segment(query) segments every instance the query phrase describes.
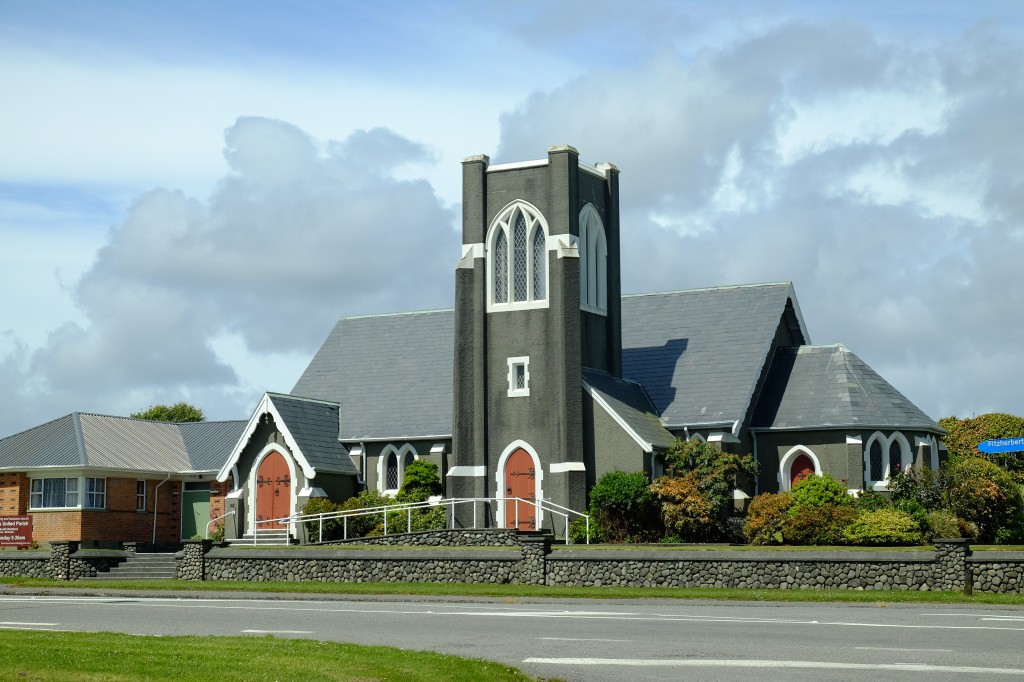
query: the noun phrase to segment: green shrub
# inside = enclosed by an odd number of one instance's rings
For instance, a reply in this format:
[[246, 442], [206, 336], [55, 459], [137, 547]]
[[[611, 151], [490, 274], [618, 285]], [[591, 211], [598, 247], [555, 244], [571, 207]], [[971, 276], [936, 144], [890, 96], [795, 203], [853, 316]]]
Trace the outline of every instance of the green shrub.
[[954, 514], [946, 510], [935, 510], [927, 513], [929, 534], [929, 539], [944, 538], [973, 538], [977, 532], [971, 523], [959, 518]]
[[924, 538], [929, 534], [930, 528], [928, 520], [928, 511], [918, 499], [906, 499], [898, 502], [895, 506], [896, 509], [905, 513], [913, 519], [918, 524], [918, 528]]
[[791, 545], [834, 545], [843, 544], [845, 531], [858, 516], [858, 511], [853, 505], [838, 505], [829, 503], [817, 506], [806, 505], [791, 507], [784, 516], [781, 531], [784, 543]]
[[443, 494], [443, 487], [438, 472], [438, 468], [435, 463], [424, 460], [415, 460], [406, 467], [403, 476], [403, 483], [395, 498], [396, 502], [425, 502], [429, 497]]
[[923, 538], [917, 522], [907, 514], [897, 509], [882, 509], [873, 511], [862, 511], [844, 531], [843, 538], [848, 544], [866, 546], [895, 546], [921, 544]]
[[878, 492], [868, 490], [861, 492], [854, 500], [854, 506], [860, 510], [871, 511], [879, 509], [891, 508], [893, 506], [891, 500], [882, 494]]
[[980, 453], [977, 449], [977, 445], [987, 440], [1021, 436], [1024, 432], [1024, 418], [1004, 413], [989, 413], [966, 419], [950, 417], [939, 420], [938, 424], [950, 432], [942, 438], [952, 459], [963, 457], [983, 458], [1003, 468], [1020, 484], [1024, 484], [1024, 458], [1019, 457], [1017, 453]]
[[[570, 522], [569, 531], [569, 539], [571, 543], [579, 544], [583, 544], [587, 542], [587, 528], [586, 519], [582, 517], [577, 517]], [[600, 529], [594, 519], [591, 519], [589, 528], [590, 536], [589, 540], [590, 544], [601, 542], [601, 538]]]
[[898, 504], [904, 502], [915, 501], [928, 510], [933, 510], [942, 508], [947, 497], [948, 479], [941, 471], [937, 472], [929, 468], [921, 468], [897, 472], [889, 478], [887, 485], [892, 500]]
[[995, 541], [1000, 530], [1004, 529], [1001, 537], [1007, 538], [1017, 535], [1024, 512], [1024, 504], [1020, 488], [1009, 474], [992, 462], [976, 457], [961, 457], [951, 461], [944, 472], [948, 478], [947, 507], [959, 517], [972, 523], [977, 529], [980, 542]]
[[821, 475], [809, 475], [792, 487], [791, 493], [795, 508], [806, 506], [818, 507], [827, 505], [842, 506], [853, 506], [854, 500], [848, 492], [845, 486], [830, 475], [826, 473]]
[[746, 520], [744, 527], [744, 536], [751, 545], [778, 545], [784, 543], [782, 529], [787, 518], [789, 509], [793, 506], [793, 498], [788, 491], [776, 494], [766, 493], [755, 496], [748, 505]]
[[611, 471], [602, 476], [590, 493], [590, 507], [591, 523], [597, 522], [602, 536], [609, 542], [645, 541], [659, 537], [658, 508], [654, 495], [649, 488], [647, 476], [642, 472], [627, 473], [620, 471]]
[[[354, 538], [381, 534], [374, 531], [383, 525], [383, 512], [347, 517], [347, 538]], [[340, 510], [347, 511], [355, 511], [383, 507], [392, 503], [392, 499], [383, 495], [375, 489], [362, 491], [354, 497], [348, 499], [340, 506]], [[338, 539], [342, 538], [341, 531], [343, 521], [338, 519]]]
[[[387, 511], [388, 534], [411, 532], [419, 532], [444, 529], [447, 524], [446, 507], [442, 505], [437, 506], [402, 510]], [[383, 518], [380, 523], [367, 534], [378, 536], [384, 533]]]
[[750, 454], [742, 456], [722, 451], [714, 446], [699, 440], [676, 439], [666, 454], [665, 462], [667, 475], [672, 478], [681, 478], [692, 471], [700, 494], [707, 500], [716, 519], [723, 520], [731, 510], [733, 503], [733, 492], [739, 485], [739, 479], [744, 476], [752, 476], [756, 471], [756, 462]]
[[651, 484], [650, 489], [656, 497], [661, 507], [661, 516], [665, 532], [685, 542], [697, 542], [709, 540], [716, 536], [717, 526], [712, 505], [699, 490], [696, 473], [692, 471], [680, 478], [662, 477]]
[[[302, 509], [301, 514], [307, 515], [331, 513], [342, 510], [342, 506], [325, 497], [310, 498]], [[325, 541], [342, 539], [342, 523], [340, 519], [328, 519], [323, 522], [322, 539]], [[317, 521], [307, 521], [305, 524], [307, 536], [312, 541], [318, 541], [321, 537], [321, 523]]]

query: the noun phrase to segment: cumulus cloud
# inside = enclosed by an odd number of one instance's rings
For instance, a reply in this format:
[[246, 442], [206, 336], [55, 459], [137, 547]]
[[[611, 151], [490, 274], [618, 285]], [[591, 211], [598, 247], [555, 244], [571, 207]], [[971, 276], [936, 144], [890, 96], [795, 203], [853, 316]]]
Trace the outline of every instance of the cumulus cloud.
[[[343, 141], [323, 143], [284, 121], [243, 117], [225, 131], [225, 155], [231, 171], [206, 201], [158, 188], [136, 198], [124, 221], [114, 226], [91, 267], [74, 287], [73, 296], [86, 321], [65, 323], [50, 333], [46, 346], [30, 351], [12, 339], [0, 370], [19, 390], [4, 397], [13, 403], [46, 399], [55, 415], [77, 409], [125, 412], [182, 395], [202, 397], [235, 406], [229, 396], [240, 384], [231, 361], [218, 355], [215, 341], [225, 337], [241, 339], [252, 354], [306, 353], [310, 356], [340, 316], [451, 305], [454, 265], [458, 251], [454, 212], [443, 205], [427, 181], [396, 180], [391, 172], [404, 164], [430, 161], [426, 148], [383, 128], [356, 132]], [[3, 421], [25, 427], [12, 416]]]
[[974, 29], [944, 42], [911, 46], [882, 39], [865, 26], [846, 23], [787, 22], [690, 55], [663, 50], [640, 65], [593, 71], [552, 91], [537, 93], [503, 118], [499, 161], [536, 156], [537, 140], [576, 144], [586, 161], [612, 161], [622, 169], [624, 287], [631, 292], [762, 281], [793, 280], [815, 343], [845, 342], [933, 417], [996, 409], [1024, 414], [1019, 382], [1023, 376], [1024, 288], [1015, 283], [1016, 264], [1024, 256], [1024, 151], [1015, 142], [1024, 105], [1024, 46], [992, 29]]

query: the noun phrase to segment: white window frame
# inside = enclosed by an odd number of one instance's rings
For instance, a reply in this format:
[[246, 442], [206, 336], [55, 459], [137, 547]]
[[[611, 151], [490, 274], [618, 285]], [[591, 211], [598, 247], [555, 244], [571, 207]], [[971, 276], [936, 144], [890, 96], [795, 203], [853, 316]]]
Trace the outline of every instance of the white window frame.
[[607, 259], [607, 241], [604, 226], [597, 209], [588, 202], [580, 212], [579, 219], [580, 289], [580, 305], [582, 310], [601, 315], [607, 315], [607, 286], [608, 282]]
[[[547, 308], [550, 285], [550, 269], [547, 260], [550, 249], [550, 230], [541, 212], [533, 205], [521, 200], [515, 200], [505, 207], [492, 222], [488, 231], [485, 248], [485, 256], [487, 264], [487, 312]], [[515, 301], [515, 277], [516, 263], [514, 237], [514, 226], [520, 214], [525, 218], [526, 228], [526, 300]], [[507, 280], [507, 302], [496, 302], [495, 291], [495, 247], [499, 234], [504, 234], [507, 251], [505, 276]], [[535, 267], [534, 241], [537, 230], [541, 230], [544, 236], [544, 273], [543, 290], [540, 296], [535, 295], [533, 278]]]
[[[874, 432], [866, 442], [863, 452], [863, 473], [865, 490], [882, 491], [888, 491], [888, 480], [892, 474], [890, 456], [890, 448], [893, 443], [898, 443], [901, 450], [901, 471], [907, 471], [912, 467], [914, 459], [913, 452], [907, 439], [901, 432], [897, 431], [887, 437], [881, 432]], [[874, 442], [879, 442], [882, 453], [882, 477], [879, 481], [871, 478], [871, 448]]]
[[[40, 476], [38, 477], [30, 477], [30, 484], [29, 509], [36, 510], [80, 509], [81, 492], [80, 477], [76, 476]], [[43, 506], [45, 495], [45, 480], [65, 480], [64, 506]], [[36, 484], [39, 480], [39, 490], [36, 492]], [[73, 504], [68, 504], [69, 500]], [[72, 495], [74, 499], [70, 500]]]
[[82, 509], [106, 509], [106, 478], [100, 477], [84, 477], [84, 484], [82, 487]]
[[[507, 393], [508, 397], [524, 397], [530, 395], [530, 385], [529, 356], [516, 356], [507, 358], [508, 374], [507, 372], [508, 388]], [[523, 370], [524, 385], [520, 388], [516, 380], [519, 367]]]
[[[382, 495], [395, 496], [404, 484], [405, 462], [407, 455], [411, 454], [414, 461], [419, 460], [420, 456], [413, 445], [409, 443], [405, 443], [399, 448], [390, 443], [384, 447], [378, 459], [378, 467], [377, 489]], [[389, 459], [393, 454], [396, 458], [398, 470], [397, 488], [386, 488], [387, 464]]]
[[136, 512], [145, 512], [147, 504], [147, 481], [142, 479], [136, 480]]

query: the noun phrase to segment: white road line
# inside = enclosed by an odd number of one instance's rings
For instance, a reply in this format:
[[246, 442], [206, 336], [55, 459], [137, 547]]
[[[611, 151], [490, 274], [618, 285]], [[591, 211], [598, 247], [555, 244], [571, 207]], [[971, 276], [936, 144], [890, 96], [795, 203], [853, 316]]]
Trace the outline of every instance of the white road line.
[[949, 672], [963, 674], [995, 674], [1020, 675], [1024, 674], [1024, 669], [976, 667], [970, 666], [946, 666], [922, 664], [848, 663], [825, 661], [732, 660], [734, 659], [650, 659], [646, 660], [632, 659], [573, 658], [527, 658], [522, 662], [555, 665], [588, 666], [672, 667], [716, 667], [749, 668], [859, 670], [907, 672]]
[[240, 630], [241, 633], [248, 634], [313, 634], [314, 631], [284, 630], [268, 630], [250, 629]]
[[906, 652], [947, 653], [953, 651], [950, 649], [924, 649], [910, 648], [888, 647], [855, 647], [856, 650], [879, 651], [893, 651]]
[[632, 642], [632, 640], [624, 639], [606, 639], [584, 638], [571, 638], [549, 637], [540, 637], [539, 640], [552, 641], [590, 642], [605, 642], [628, 643]]
[[28, 626], [51, 627], [59, 624], [57, 623], [31, 622], [22, 622], [4, 621], [0, 621], [0, 626]]
[[15, 626], [4, 625], [0, 625], [0, 630], [36, 631], [57, 632], [73, 632], [73, 630], [66, 630], [50, 627]]

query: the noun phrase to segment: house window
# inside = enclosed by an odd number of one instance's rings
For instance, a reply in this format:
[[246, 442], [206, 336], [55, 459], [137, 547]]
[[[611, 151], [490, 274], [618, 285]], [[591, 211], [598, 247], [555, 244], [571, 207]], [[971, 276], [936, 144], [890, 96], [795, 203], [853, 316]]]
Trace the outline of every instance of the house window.
[[507, 358], [508, 372], [508, 388], [507, 395], [511, 397], [529, 396], [529, 381], [530, 377], [529, 368], [529, 356], [520, 356]]
[[36, 509], [78, 507], [78, 478], [36, 478], [31, 480], [30, 489], [30, 507]]
[[587, 204], [580, 213], [579, 219], [580, 283], [580, 302], [582, 310], [607, 315], [607, 243], [603, 224], [597, 211], [592, 204]]
[[138, 480], [136, 487], [136, 511], [146, 511], [146, 480]]
[[84, 507], [92, 509], [105, 509], [105, 478], [87, 478], [85, 480], [85, 490]]
[[548, 283], [547, 278], [547, 229], [542, 217], [536, 209], [525, 202], [516, 201], [501, 212], [491, 225], [488, 238], [488, 248], [489, 308], [506, 309], [541, 307], [546, 305]]

